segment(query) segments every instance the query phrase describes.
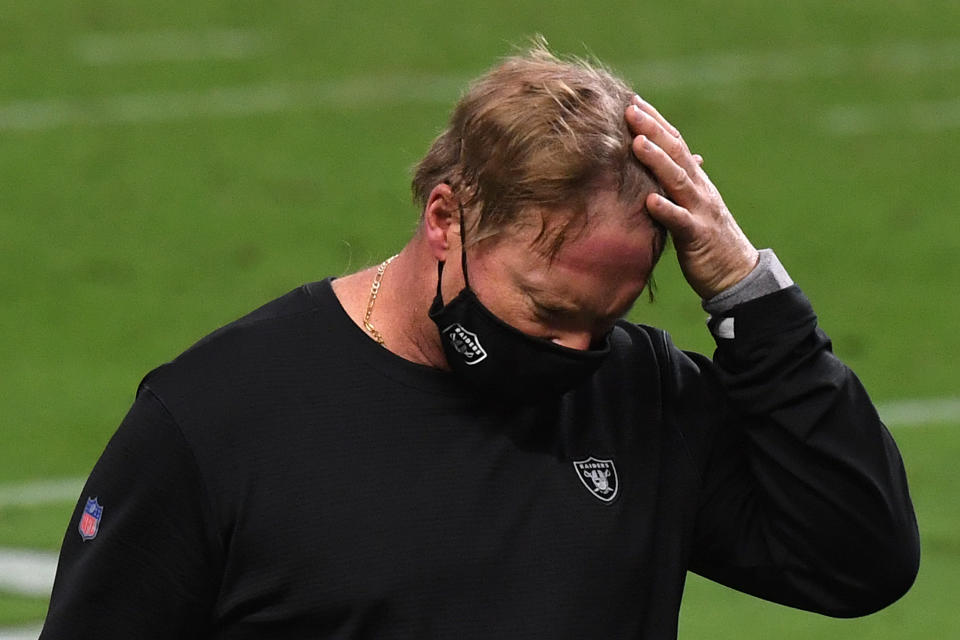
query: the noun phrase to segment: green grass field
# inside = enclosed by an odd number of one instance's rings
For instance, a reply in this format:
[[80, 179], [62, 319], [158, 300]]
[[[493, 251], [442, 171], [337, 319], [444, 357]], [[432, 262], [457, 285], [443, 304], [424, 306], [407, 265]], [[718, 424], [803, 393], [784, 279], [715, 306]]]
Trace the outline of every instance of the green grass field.
[[[86, 475], [131, 401], [140, 378], [207, 332], [299, 284], [378, 262], [404, 244], [419, 215], [409, 202], [409, 169], [426, 149], [465, 83], [535, 33], [543, 33], [558, 52], [595, 55], [628, 78], [683, 131], [755, 245], [772, 246], [813, 301], [838, 353], [857, 371], [878, 402], [960, 396], [957, 208], [960, 185], [960, 4], [953, 1], [659, 2], [501, 2], [340, 3], [312, 0], [127, 3], [114, 0], [0, 2], [0, 486]], [[896, 426], [921, 523], [924, 553], [920, 577], [911, 593], [884, 612], [861, 620], [838, 621], [784, 609], [692, 578], [682, 613], [680, 638], [945, 638], [960, 625], [960, 505], [960, 421], [954, 416], [935, 423]], [[632, 318], [667, 328], [684, 348], [711, 350], [699, 304], [668, 254], [658, 270], [658, 301], [638, 304]], [[0, 547], [57, 550], [73, 504], [6, 504], [0, 501]], [[45, 612], [45, 599], [0, 591], [0, 626], [36, 624]]]

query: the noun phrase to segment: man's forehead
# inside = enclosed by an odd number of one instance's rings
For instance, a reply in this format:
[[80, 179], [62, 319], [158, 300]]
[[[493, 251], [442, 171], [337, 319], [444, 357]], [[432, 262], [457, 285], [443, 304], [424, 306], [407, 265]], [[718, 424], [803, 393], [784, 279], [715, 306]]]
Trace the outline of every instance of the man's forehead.
[[553, 294], [558, 298], [578, 298], [586, 295], [592, 298], [605, 298], [607, 293], [624, 286], [637, 289], [637, 296], [647, 280], [655, 262], [652, 240], [656, 232], [649, 222], [630, 227], [608, 219], [586, 229], [565, 241], [551, 257], [533, 249], [523, 254], [526, 267], [518, 270], [519, 282], [524, 289], [543, 295]]
[[614, 260], [627, 259], [637, 241], [643, 243], [641, 236], [656, 228], [643, 201], [629, 201], [620, 198], [616, 190], [609, 188], [600, 188], [592, 191], [576, 208], [536, 209], [521, 215], [515, 222], [518, 240], [528, 242], [531, 249], [553, 260], [562, 252], [568, 253], [572, 259], [577, 259], [576, 253], [586, 247], [596, 250], [608, 250], [615, 253]]
[[592, 270], [608, 268], [618, 269], [622, 268], [649, 269], [652, 265], [652, 250], [657, 233], [654, 223], [647, 212], [643, 202], [622, 201], [613, 190], [600, 190], [589, 200], [586, 214], [581, 221], [572, 223], [577, 227], [567, 234], [553, 257], [553, 262], [573, 269], [588, 268]]
[[643, 229], [630, 230], [609, 225], [590, 230], [562, 245], [551, 263], [552, 267], [564, 270], [580, 271], [585, 270], [602, 273], [624, 270], [645, 273], [652, 267], [653, 257], [651, 235], [653, 230], [652, 225], [645, 224]]

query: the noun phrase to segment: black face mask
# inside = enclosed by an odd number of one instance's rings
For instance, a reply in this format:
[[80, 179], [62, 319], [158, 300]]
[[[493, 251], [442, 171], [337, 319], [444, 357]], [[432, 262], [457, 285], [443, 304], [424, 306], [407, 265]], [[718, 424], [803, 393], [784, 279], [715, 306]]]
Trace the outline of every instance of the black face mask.
[[[567, 348], [548, 340], [527, 335], [498, 318], [479, 301], [469, 284], [465, 250], [461, 247], [461, 258], [465, 287], [452, 301], [444, 306], [441, 290], [443, 262], [439, 262], [437, 293], [429, 311], [429, 317], [438, 327], [447, 361], [452, 370], [472, 387], [505, 399], [519, 399], [547, 395], [559, 395], [575, 387], [596, 371], [610, 350], [608, 333], [603, 339], [601, 348], [582, 350]], [[461, 207], [461, 231], [465, 227]], [[463, 247], [466, 241], [462, 234]]]

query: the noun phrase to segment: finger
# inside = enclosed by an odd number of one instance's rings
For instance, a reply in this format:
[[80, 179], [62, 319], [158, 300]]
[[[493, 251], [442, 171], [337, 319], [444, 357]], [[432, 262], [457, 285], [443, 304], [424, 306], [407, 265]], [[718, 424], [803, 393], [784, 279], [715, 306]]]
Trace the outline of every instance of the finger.
[[684, 206], [695, 204], [697, 192], [687, 169], [679, 164], [661, 148], [647, 137], [642, 134], [633, 139], [632, 148], [634, 153], [640, 162], [650, 169], [659, 182], [673, 200]]
[[627, 109], [626, 118], [633, 131], [639, 135], [644, 135], [665, 151], [678, 164], [683, 167], [692, 177], [696, 172], [698, 166], [682, 138], [674, 136], [655, 119], [636, 105], [632, 105]]
[[651, 116], [672, 135], [675, 137], [680, 137], [680, 132], [668, 121], [659, 112], [655, 107], [641, 98], [640, 96], [635, 94], [632, 99], [632, 104], [636, 105], [643, 111]]
[[693, 154], [693, 156], [692, 156], [694, 160], [698, 166], [702, 167], [704, 160], [703, 156], [699, 154]]
[[645, 203], [650, 216], [659, 223], [663, 224], [675, 239], [682, 241], [689, 236], [693, 221], [692, 214], [685, 208], [680, 206], [661, 195], [656, 193], [649, 193]]

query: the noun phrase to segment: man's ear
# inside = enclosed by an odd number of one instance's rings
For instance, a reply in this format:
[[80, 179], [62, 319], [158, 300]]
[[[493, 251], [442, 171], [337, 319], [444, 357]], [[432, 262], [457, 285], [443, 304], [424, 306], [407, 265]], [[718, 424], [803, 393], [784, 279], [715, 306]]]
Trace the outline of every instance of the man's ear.
[[453, 247], [459, 250], [460, 227], [459, 212], [456, 198], [450, 185], [441, 183], [434, 187], [428, 197], [423, 217], [424, 231], [432, 254], [438, 261], [446, 261], [453, 240]]

